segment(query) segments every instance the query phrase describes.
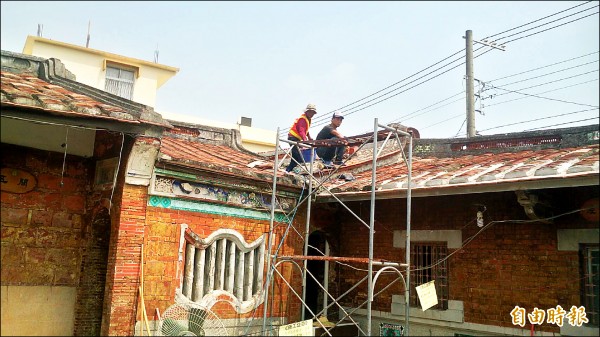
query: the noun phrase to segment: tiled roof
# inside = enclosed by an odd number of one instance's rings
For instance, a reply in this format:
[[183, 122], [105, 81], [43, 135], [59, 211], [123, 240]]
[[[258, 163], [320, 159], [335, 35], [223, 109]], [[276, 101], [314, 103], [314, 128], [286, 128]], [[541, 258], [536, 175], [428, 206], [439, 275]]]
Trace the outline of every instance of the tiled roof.
[[[266, 182], [272, 182], [273, 176], [273, 162], [253, 153], [232, 148], [231, 146], [193, 140], [183, 137], [179, 137], [165, 134], [162, 139], [159, 157], [160, 161], [193, 169], [208, 171], [226, 175], [235, 178], [242, 178]], [[278, 171], [278, 183], [297, 187], [301, 186], [302, 181]]]
[[1, 100], [2, 106], [23, 107], [33, 109], [37, 109], [59, 115], [110, 119], [130, 123], [140, 123], [140, 121], [124, 109], [117, 106], [102, 103], [88, 96], [76, 93], [60, 86], [49, 83], [35, 76], [27, 74], [19, 74], [4, 71], [0, 72], [1, 80]]
[[[590, 145], [585, 147], [561, 149], [550, 149], [535, 151], [526, 151], [497, 154], [489, 153], [485, 154], [443, 158], [429, 157], [413, 157], [412, 168], [412, 188], [423, 188], [450, 185], [496, 183], [516, 179], [541, 179], [545, 177], [567, 177], [582, 174], [598, 173], [598, 145]], [[407, 182], [407, 165], [399, 159], [395, 164], [378, 167], [376, 178], [377, 189], [406, 188]], [[341, 181], [337, 180], [327, 184], [328, 188], [339, 191], [359, 191], [371, 186], [371, 170], [352, 175], [357, 179], [352, 181]], [[349, 169], [338, 170], [339, 175]]]
[[[507, 137], [497, 142], [505, 145], [503, 148], [493, 148], [490, 142], [473, 142], [467, 146], [482, 148], [476, 151], [460, 150], [467, 145], [450, 144], [453, 153], [438, 154], [426, 151], [413, 153], [412, 165], [411, 192], [426, 195], [450, 193], [461, 190], [471, 192], [523, 188], [529, 186], [550, 187], [598, 184], [599, 170], [599, 158], [598, 131], [588, 128], [586, 134], [596, 138], [581, 145], [561, 146], [560, 141], [566, 144], [566, 138], [556, 137], [556, 139], [544, 142], [534, 138], [533, 144], [525, 144], [522, 137], [518, 142]], [[339, 197], [370, 193], [372, 182], [372, 153], [370, 148], [367, 154], [352, 159], [343, 167], [334, 172], [322, 186], [335, 193], [340, 193]], [[385, 193], [401, 192], [406, 194], [408, 168], [401, 151], [397, 149], [380, 156], [376, 174], [376, 190]], [[413, 148], [432, 148], [437, 145], [427, 144], [427, 140], [420, 140]], [[329, 199], [330, 192], [320, 191], [319, 196]], [[545, 144], [551, 142], [555, 144]]]
[[[420, 140], [413, 145], [411, 191], [425, 195], [455, 193], [475, 193], [479, 191], [504, 190], [529, 187], [532, 183], [540, 187], [557, 187], [572, 184], [590, 185], [598, 183], [599, 163], [599, 148], [596, 134], [589, 126], [574, 136], [519, 136], [489, 137], [475, 141], [445, 140]], [[179, 133], [163, 135], [160, 156], [161, 161], [193, 169], [206, 170], [235, 177], [272, 182], [273, 160], [223, 144], [194, 140], [179, 131]], [[362, 148], [342, 167], [336, 171], [315, 172], [316, 183], [325, 181], [318, 195], [321, 200], [330, 200], [330, 193], [322, 189], [326, 188], [341, 198], [367, 196], [371, 191], [372, 149], [367, 146]], [[406, 143], [402, 142], [403, 150], [397, 145], [389, 150], [384, 149], [378, 159], [376, 179], [376, 190], [384, 193], [398, 191], [406, 193], [407, 185], [407, 165], [403, 158], [402, 151], [406, 154]], [[301, 186], [302, 178], [295, 179], [278, 171], [278, 184]], [[578, 145], [571, 145], [571, 139], [582, 136], [596, 138]], [[440, 153], [441, 144], [446, 148], [447, 152]]]

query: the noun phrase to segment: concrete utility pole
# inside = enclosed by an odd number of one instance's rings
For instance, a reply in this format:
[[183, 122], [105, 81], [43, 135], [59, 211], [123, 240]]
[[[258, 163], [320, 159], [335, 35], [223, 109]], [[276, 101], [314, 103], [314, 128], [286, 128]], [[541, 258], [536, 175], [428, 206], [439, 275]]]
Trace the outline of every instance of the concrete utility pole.
[[466, 92], [467, 134], [467, 138], [475, 137], [476, 133], [475, 123], [474, 102], [474, 87], [473, 64], [473, 39], [471, 30], [467, 30], [465, 35], [466, 43]]
[[473, 40], [472, 31], [467, 29], [465, 36], [466, 44], [466, 96], [467, 128], [467, 138], [476, 136], [474, 103], [475, 103], [474, 89], [473, 60], [473, 43], [478, 43], [493, 48], [505, 51], [505, 45], [498, 45], [496, 42], [485, 39], [482, 41]]

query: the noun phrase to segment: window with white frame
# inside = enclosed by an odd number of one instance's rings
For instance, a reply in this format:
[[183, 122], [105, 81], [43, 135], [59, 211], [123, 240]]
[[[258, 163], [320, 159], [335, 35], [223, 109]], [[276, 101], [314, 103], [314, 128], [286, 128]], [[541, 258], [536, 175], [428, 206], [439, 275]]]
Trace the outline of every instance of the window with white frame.
[[448, 301], [449, 297], [448, 290], [448, 267], [447, 262], [448, 250], [446, 242], [416, 242], [411, 244], [410, 249], [410, 260], [414, 267], [410, 277], [411, 288], [410, 295], [410, 302], [411, 306], [419, 306], [420, 304], [415, 287], [428, 282], [434, 280], [438, 300], [438, 304], [432, 308], [437, 309], [444, 310], [448, 309]]
[[240, 308], [249, 308], [257, 306], [262, 289], [265, 259], [265, 244], [264, 235], [251, 243], [246, 243], [241, 234], [234, 230], [228, 229], [220, 229], [204, 239], [200, 238], [190, 230], [185, 232], [185, 263], [182, 287], [182, 295], [194, 302], [201, 302], [214, 293], [227, 294], [237, 302]]
[[582, 273], [582, 285], [581, 289], [582, 303], [584, 305], [587, 317], [590, 325], [599, 326], [599, 319], [600, 277], [600, 250], [598, 244], [580, 244], [581, 267]]
[[127, 99], [132, 100], [133, 96], [133, 92], [135, 77], [135, 71], [131, 69], [126, 69], [118, 67], [114, 65], [106, 65], [105, 91]]

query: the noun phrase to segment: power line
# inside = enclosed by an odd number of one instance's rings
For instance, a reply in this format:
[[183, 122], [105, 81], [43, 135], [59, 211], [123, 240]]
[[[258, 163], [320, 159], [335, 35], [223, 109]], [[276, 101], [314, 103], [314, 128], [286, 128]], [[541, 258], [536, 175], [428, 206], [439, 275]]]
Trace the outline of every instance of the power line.
[[[456, 100], [449, 103], [438, 107], [413, 116], [409, 118], [407, 118], [415, 113], [436, 105], [440, 103], [456, 96], [464, 93], [464, 91], [459, 93], [442, 100], [435, 103], [424, 108], [422, 108], [406, 115], [390, 121], [390, 123], [393, 122], [399, 121], [403, 119], [405, 121], [412, 118], [417, 117], [429, 112], [434, 111], [440, 108], [456, 102], [463, 99]], [[561, 71], [574, 68], [581, 66], [581, 65], [573, 67], [562, 70]], [[593, 61], [595, 62], [590, 62], [583, 65], [586, 65], [592, 63], [599, 62], [597, 61]], [[534, 95], [529, 95], [531, 96], [541, 98], [546, 98]], [[493, 105], [497, 105], [498, 104], [494, 104], [487, 106], [488, 107]], [[514, 82], [510, 84], [518, 83], [519, 82]], [[555, 72], [551, 73], [548, 73], [550, 74], [557, 73]], [[538, 77], [532, 77], [534, 78], [529, 78], [531, 79], [536, 78]], [[548, 74], [544, 74], [546, 75], [541, 75], [543, 76], [548, 75]], [[587, 82], [582, 82], [584, 83], [588, 83], [589, 81]], [[518, 81], [521, 82], [526, 80], [521, 80], [523, 81]], [[536, 69], [540, 69], [542, 68], [538, 68]], [[501, 94], [499, 95], [503, 95], [505, 94]], [[511, 76], [506, 76], [509, 77]], [[537, 76], [540, 77], [542, 76]], [[561, 89], [563, 88], [558, 88]], [[488, 90], [490, 89], [485, 89]], [[556, 90], [551, 90], [554, 91]]]
[[[435, 123], [420, 129], [426, 129], [433, 126], [438, 125], [443, 123], [461, 116], [465, 114], [463, 113], [459, 113], [461, 114], [454, 115], [448, 118], [436, 123]], [[539, 96], [528, 94], [518, 92], [514, 92], [517, 93], [531, 97], [541, 98], [546, 99], [560, 101], [566, 103], [577, 104], [582, 105], [591, 106], [591, 105], [576, 103], [575, 102], [563, 101]], [[521, 90], [529, 89], [530, 88], [539, 86], [567, 79], [583, 75], [584, 74], [579, 74], [574, 76], [573, 76], [554, 81], [549, 82], [539, 85], [533, 86], [528, 88], [520, 89]], [[493, 49], [490, 49], [476, 56], [477, 57], [478, 57], [492, 50]], [[497, 87], [495, 87], [502, 90], [511, 91], [509, 90]], [[524, 37], [527, 37], [536, 34], [531, 34], [527, 36]], [[592, 82], [590, 81], [586, 81], [588, 82], [583, 82], [585, 83]], [[586, 74], [591, 72], [586, 72], [588, 73], [583, 73]], [[508, 41], [510, 42], [514, 41], [513, 39], [512, 41]], [[555, 28], [557, 27], [553, 27], [551, 28]], [[498, 104], [494, 104], [492, 105], [496, 105]], [[573, 20], [576, 21], [578, 20]], [[554, 91], [556, 90], [551, 90]], [[499, 94], [502, 95], [504, 94]]]
[[[349, 115], [356, 112], [361, 111], [374, 105], [375, 105], [392, 98], [398, 95], [416, 87], [427, 82], [444, 74], [451, 70], [452, 70], [462, 65], [463, 64], [459, 64], [433, 77], [423, 81], [415, 85], [404, 90], [387, 97], [359, 109], [354, 108], [355, 110], [350, 111], [345, 114]], [[357, 107], [361, 106], [374, 100], [382, 97], [386, 95], [382, 95], [363, 103]], [[414, 82], [414, 81], [407, 83], [409, 84]]]
[[[434, 73], [460, 60], [456, 59], [398, 88], [396, 88], [360, 104], [350, 108], [345, 113], [350, 114], [361, 111], [374, 105], [378, 104], [427, 82], [434, 79], [463, 64], [464, 62], [430, 78], [400, 92], [390, 95], [391, 93]], [[378, 91], [337, 109], [330, 111], [333, 112], [342, 110], [384, 91], [405, 81], [451, 58], [465, 50], [463, 49], [455, 53], [420, 71]], [[531, 28], [500, 38], [503, 39], [521, 34], [528, 31], [532, 30], [589, 10], [599, 6], [595, 6], [583, 10]], [[500, 35], [562, 13], [585, 4], [584, 3], [553, 14], [506, 31], [489, 36], [488, 38]], [[599, 13], [596, 12], [553, 27], [511, 40], [505, 43], [505, 44], [550, 30], [582, 19]], [[328, 123], [329, 116], [324, 115], [312, 121], [312, 125], [316, 126]], [[494, 49], [490, 48], [475, 57], [481, 56]], [[282, 132], [290, 129], [285, 128]], [[480, 47], [477, 51], [485, 47]], [[374, 102], [371, 104], [367, 103]]]
[[[515, 91], [519, 91], [533, 88], [553, 83], [558, 82], [569, 79], [600, 71], [598, 70], [600, 69], [597, 69], [590, 71], [562, 78], [538, 84], [524, 88], [522, 88]], [[490, 89], [494, 89], [495, 88], [507, 91], [511, 91], [510, 90], [506, 90], [501, 88], [501, 87], [493, 85], [490, 85]], [[498, 94], [497, 96], [506, 95], [504, 94]]]
[[567, 68], [563, 68], [563, 69], [548, 73], [532, 77], [531, 77], [521, 80], [505, 84], [500, 85], [507, 86], [527, 81], [534, 79], [543, 77], [561, 72], [573, 69], [584, 66], [590, 64], [600, 62], [597, 60], [575, 66]]
[[580, 110], [572, 112], [555, 115], [539, 118], [528, 120], [502, 125], [480, 130], [480, 132], [483, 132], [495, 129], [522, 124], [523, 124], [531, 122], [560, 117], [570, 115], [596, 110], [598, 110], [598, 107], [591, 109]]
[[560, 61], [555, 63], [540, 67], [528, 70], [518, 73], [506, 76], [492, 80], [488, 81], [491, 82], [496, 81], [520, 75], [526, 73], [545, 68], [555, 65], [563, 63], [577, 59], [588, 56], [593, 54], [597, 54], [600, 52], [598, 51], [591, 53], [580, 56], [566, 60]]
[[492, 88], [497, 89], [499, 89], [508, 92], [503, 94], [498, 94], [498, 96], [503, 95], [510, 93], [515, 93], [528, 96], [540, 98], [567, 103], [586, 106], [595, 107], [597, 107], [593, 105], [585, 104], [567, 101], [538, 96], [521, 92], [520, 91], [520, 90], [524, 90], [556, 82], [576, 77], [590, 73], [599, 71], [598, 70], [592, 71], [572, 76], [557, 80], [548, 82], [541, 84], [517, 90], [511, 90], [496, 86], [492, 86]]
[[[425, 71], [430, 68], [435, 66], [464, 51], [464, 49], [462, 49], [458, 51], [447, 57], [411, 75], [382, 89], [375, 92], [369, 95], [351, 103], [331, 111], [328, 113], [332, 113], [338, 111], [339, 111], [354, 104], [364, 100], [377, 94], [388, 89], [401, 83]], [[452, 63], [456, 61], [457, 60], [450, 62]]]
[[[402, 119], [410, 119], [406, 117], [408, 117], [416, 113], [434, 106], [445, 101], [465, 93], [464, 89], [463, 91], [441, 100], [426, 107], [417, 110], [406, 115], [400, 117], [391, 121], [390, 122], [390, 123], [395, 122], [402, 122]], [[421, 114], [416, 115], [412, 117], [411, 118], [419, 116], [427, 112], [432, 111], [447, 105], [448, 104], [445, 104], [435, 109], [427, 111]], [[454, 100], [453, 102], [449, 102], [451, 103], [455, 102]]]
[[544, 32], [548, 31], [552, 29], [557, 28], [562, 26], [573, 22], [578, 21], [589, 16], [598, 14], [600, 12], [596, 12], [591, 14], [590, 14], [580, 18], [572, 20], [568, 22], [540, 31], [521, 37], [505, 42], [505, 44], [512, 42], [538, 34]]
[[[578, 12], [567, 15], [562, 17], [545, 23], [534, 27], [529, 28], [520, 32], [516, 33], [500, 38], [500, 40], [508, 38], [540, 27], [559, 21], [574, 15], [576, 15], [594, 8], [600, 7], [597, 4], [596, 6], [585, 9]], [[565, 24], [573, 22], [583, 18], [588, 17], [584, 16], [575, 20], [567, 22], [558, 26], [552, 27], [548, 29], [547, 30], [555, 28]], [[587, 16], [597, 14], [597, 12], [589, 15]], [[546, 30], [544, 30], [539, 32], [538, 33], [542, 32]], [[562, 12], [559, 12], [555, 14], [558, 14]], [[540, 21], [538, 20], [537, 20], [533, 22]]]
[[521, 28], [534, 23], [545, 19], [559, 14], [570, 10], [588, 3], [592, 1], [587, 1], [587, 2], [577, 5], [561, 11], [555, 13], [539, 19], [530, 22], [513, 28], [507, 30], [484, 38], [484, 40], [488, 39], [492, 37], [506, 33], [516, 29]]
[[550, 90], [536, 94], [532, 95], [529, 96], [531, 97], [522, 97], [510, 100], [487, 105], [486, 107], [494, 106], [510, 102], [517, 100], [533, 97], [543, 98], [544, 97], [539, 97], [535, 95], [545, 94], [544, 93], [552, 92], [572, 87], [592, 82], [597, 81], [598, 81], [597, 77], [596, 79], [591, 80], [563, 87]]
[[[417, 112], [428, 108], [434, 106], [439, 103], [447, 100], [465, 92], [461, 92], [445, 99], [437, 102], [427, 107], [418, 110], [405, 116], [398, 119], [393, 120], [392, 122], [396, 121], [409, 116]], [[426, 113], [434, 111], [440, 108], [456, 102], [462, 100], [463, 98], [448, 103], [444, 105], [438, 107], [434, 109], [429, 110], [417, 115], [415, 115], [409, 118], [404, 119], [404, 121], [415, 117], [420, 116]], [[554, 91], [574, 86], [591, 82], [590, 80], [585, 82], [581, 83], [544, 92], [541, 94]], [[527, 95], [531, 97], [554, 100], [554, 99], [539, 96], [531, 94], [527, 94], [521, 93], [522, 94]], [[507, 102], [514, 101], [512, 100], [509, 101], [507, 101], [489, 105], [485, 107], [487, 107]], [[456, 115], [447, 120], [453, 119], [461, 115]], [[567, 79], [578, 76], [578, 75], [575, 76], [564, 78]], [[546, 84], [552, 83], [558, 81], [554, 81], [545, 83]], [[578, 104], [580, 103], [568, 102], [574, 104]], [[497, 88], [503, 90], [508, 90], [501, 88]], [[432, 126], [440, 123], [434, 124], [429, 126]], [[503, 93], [499, 95], [504, 95]], [[567, 102], [566, 100], [562, 102]]]
[[[464, 116], [464, 115], [463, 111], [461, 113], [453, 115], [450, 117], [441, 121], [431, 124], [422, 128], [419, 129], [423, 130], [435, 126], [459, 117]], [[547, 92], [555, 91], [566, 88], [570, 87], [575, 86], [575, 85], [565, 87], [556, 89], [554, 89]], [[528, 98], [532, 97], [543, 98], [538, 96], [532, 95], [528, 95], [530, 96], [519, 98], [520, 99]], [[497, 103], [492, 105], [497, 105], [503, 103], [510, 102], [508, 101], [505, 102]], [[589, 81], [578, 84], [575, 84], [577, 85], [584, 84], [589, 82], [591, 81]], [[545, 91], [541, 94], [546, 93]], [[593, 106], [595, 108], [599, 108], [594, 106]]]
[[600, 117], [598, 116], [590, 118], [576, 121], [573, 121], [562, 123], [536, 128], [524, 130], [525, 131], [532, 131], [544, 129], [551, 127], [559, 126], [564, 125], [572, 124], [582, 122], [597, 119], [599, 119]]
[[[313, 120], [311, 124], [312, 125], [316, 126], [328, 123], [329, 118], [328, 114], [341, 110], [364, 100], [384, 91], [405, 81], [437, 65], [460, 53], [464, 51], [464, 48], [447, 57], [405, 78], [376, 92], [362, 98], [344, 106], [331, 111]], [[370, 102], [377, 99], [385, 96], [408, 85], [445, 67], [449, 65], [462, 59], [462, 57], [454, 60], [449, 63], [434, 70], [398, 88], [391, 90], [388, 92], [349, 109], [350, 110], [354, 109]], [[347, 115], [351, 114], [358, 111], [362, 110], [365, 108], [362, 109], [346, 112]], [[289, 128], [281, 130], [284, 131], [290, 130]], [[372, 106], [370, 105], [364, 108]]]

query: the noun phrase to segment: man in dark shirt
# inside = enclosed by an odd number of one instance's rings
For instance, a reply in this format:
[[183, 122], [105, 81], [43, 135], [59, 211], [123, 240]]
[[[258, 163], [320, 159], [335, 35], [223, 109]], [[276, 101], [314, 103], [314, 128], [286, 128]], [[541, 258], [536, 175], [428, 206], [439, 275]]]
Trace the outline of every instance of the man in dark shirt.
[[341, 124], [344, 118], [341, 113], [334, 113], [330, 124], [323, 127], [323, 129], [317, 134], [316, 140], [327, 139], [341, 139], [344, 145], [325, 147], [319, 147], [316, 151], [317, 155], [322, 159], [325, 166], [328, 167], [332, 166], [332, 160], [334, 160], [333, 164], [338, 165], [343, 165], [343, 156], [346, 149], [347, 141], [343, 138], [345, 138], [337, 129]]

